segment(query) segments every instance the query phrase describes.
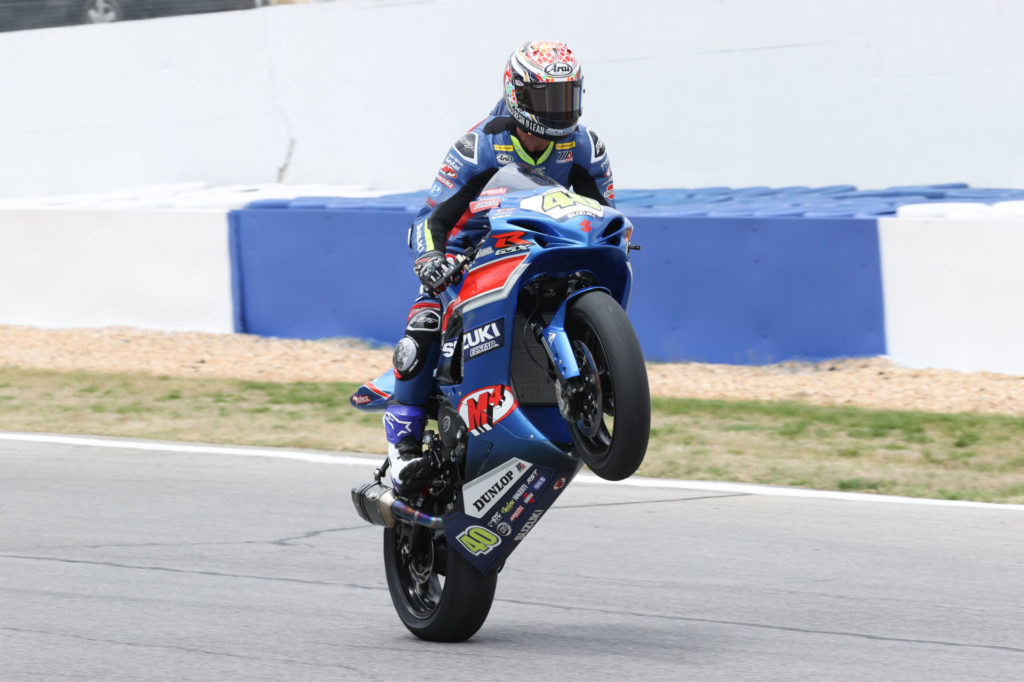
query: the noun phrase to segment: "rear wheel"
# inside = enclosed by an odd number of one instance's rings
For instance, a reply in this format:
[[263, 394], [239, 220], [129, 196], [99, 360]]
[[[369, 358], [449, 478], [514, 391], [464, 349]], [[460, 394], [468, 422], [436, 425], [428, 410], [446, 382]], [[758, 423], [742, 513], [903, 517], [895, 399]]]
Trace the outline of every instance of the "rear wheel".
[[648, 443], [650, 428], [650, 399], [647, 373], [640, 346], [631, 324], [622, 307], [605, 292], [591, 291], [570, 302], [566, 320], [566, 331], [581, 371], [578, 391], [574, 401], [574, 419], [569, 421], [570, 434], [583, 460], [598, 476], [610, 480], [621, 480], [633, 474], [642, 463]]
[[418, 526], [400, 523], [394, 528], [386, 528], [384, 532], [384, 557], [387, 582], [395, 608], [406, 627], [419, 638], [432, 641], [459, 642], [471, 638], [485, 621], [493, 600], [497, 578], [496, 574], [482, 575], [454, 550], [449, 549], [441, 532]]

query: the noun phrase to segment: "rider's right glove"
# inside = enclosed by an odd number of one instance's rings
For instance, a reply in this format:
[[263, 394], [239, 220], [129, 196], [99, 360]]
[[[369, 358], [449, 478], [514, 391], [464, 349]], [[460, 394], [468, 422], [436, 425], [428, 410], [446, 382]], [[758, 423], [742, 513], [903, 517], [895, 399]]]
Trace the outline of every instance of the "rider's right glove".
[[444, 255], [439, 251], [434, 250], [428, 252], [416, 259], [414, 266], [414, 271], [424, 286], [431, 288], [438, 277], [446, 268], [447, 261]]

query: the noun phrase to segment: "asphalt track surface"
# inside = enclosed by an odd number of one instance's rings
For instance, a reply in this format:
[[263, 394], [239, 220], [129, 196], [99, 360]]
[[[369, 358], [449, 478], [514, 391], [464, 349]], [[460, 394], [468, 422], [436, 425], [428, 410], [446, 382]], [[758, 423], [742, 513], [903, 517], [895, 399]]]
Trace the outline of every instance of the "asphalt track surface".
[[924, 506], [574, 483], [507, 563], [488, 620], [473, 641], [455, 646], [420, 642], [406, 631], [393, 611], [382, 570], [380, 529], [361, 523], [350, 504], [349, 488], [370, 477], [363, 467], [286, 460], [0, 441], [0, 680], [509, 680], [1024, 680], [1024, 511]]

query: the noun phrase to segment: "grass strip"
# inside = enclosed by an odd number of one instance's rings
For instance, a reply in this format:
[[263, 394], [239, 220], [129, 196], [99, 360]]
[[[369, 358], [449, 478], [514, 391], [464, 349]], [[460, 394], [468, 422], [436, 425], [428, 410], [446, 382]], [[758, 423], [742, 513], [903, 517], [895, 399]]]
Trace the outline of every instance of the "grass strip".
[[[655, 398], [653, 402], [651, 442], [640, 476], [717, 480], [935, 498], [1024, 503], [1024, 418], [992, 415], [884, 411], [770, 402], [742, 402]], [[0, 430], [106, 435], [184, 441], [384, 453], [380, 414], [362, 414], [349, 406], [348, 397], [358, 386], [346, 383], [286, 383], [87, 372], [61, 372], [0, 367]]]

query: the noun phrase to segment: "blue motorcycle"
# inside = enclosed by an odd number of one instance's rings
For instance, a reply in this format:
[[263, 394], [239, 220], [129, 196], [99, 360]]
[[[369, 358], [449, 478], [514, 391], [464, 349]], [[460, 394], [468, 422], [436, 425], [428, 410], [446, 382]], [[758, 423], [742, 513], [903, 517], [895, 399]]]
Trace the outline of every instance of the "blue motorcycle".
[[[398, 497], [385, 476], [387, 462], [375, 472], [375, 480], [352, 489], [355, 507], [364, 520], [384, 527], [384, 553], [387, 581], [394, 606], [406, 627], [421, 639], [462, 642], [477, 632], [489, 613], [499, 570], [585, 464], [600, 477], [616, 481], [634, 474], [645, 456], [650, 428], [649, 386], [641, 348], [626, 313], [633, 278], [629, 258], [633, 226], [622, 213], [570, 191], [530, 167], [510, 163], [496, 173], [469, 208], [474, 213], [460, 236], [473, 242], [432, 285], [444, 302], [441, 352], [427, 414], [438, 427], [423, 437], [436, 474], [418, 495]], [[394, 389], [391, 372], [362, 386], [350, 400], [360, 410], [385, 410]]]

